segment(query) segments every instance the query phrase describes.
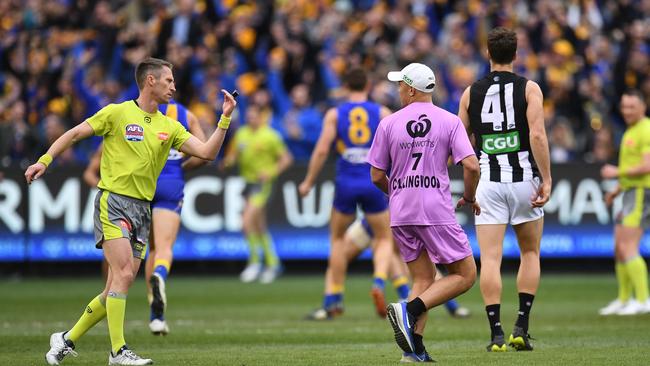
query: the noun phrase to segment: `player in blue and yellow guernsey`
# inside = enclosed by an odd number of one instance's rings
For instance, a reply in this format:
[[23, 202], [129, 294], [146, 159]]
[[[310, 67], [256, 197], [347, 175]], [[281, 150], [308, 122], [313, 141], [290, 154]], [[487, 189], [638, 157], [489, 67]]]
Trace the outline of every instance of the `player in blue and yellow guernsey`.
[[[166, 290], [166, 280], [171, 268], [173, 256], [172, 248], [177, 236], [180, 225], [180, 215], [184, 196], [183, 192], [185, 183], [184, 171], [204, 164], [207, 161], [194, 157], [185, 160], [182, 153], [172, 147], [169, 153], [168, 159], [157, 181], [156, 190], [154, 197], [151, 203], [152, 212], [151, 243], [145, 265], [145, 277], [147, 284], [147, 290], [151, 310], [149, 327], [152, 333], [158, 335], [165, 335], [170, 331], [164, 317], [164, 313], [167, 305]], [[163, 104], [159, 105], [159, 111], [173, 120], [179, 122], [183, 127], [201, 140], [205, 141], [205, 136], [196, 117], [184, 106], [172, 100], [169, 104]], [[99, 175], [100, 163], [102, 148], [100, 147], [92, 158], [84, 173], [84, 180], [91, 186], [96, 186], [100, 179]]]
[[169, 103], [175, 90], [171, 64], [164, 60], [148, 58], [137, 65], [135, 75], [139, 90], [139, 98], [118, 104], [110, 104], [57, 139], [43, 156], [26, 170], [25, 177], [28, 184], [43, 175], [51, 161], [78, 141], [94, 135], [104, 136], [99, 189], [95, 202], [95, 232], [96, 246], [102, 249], [109, 266], [105, 289], [89, 303], [78, 321], [69, 331], [53, 333], [50, 338], [50, 348], [45, 357], [49, 365], [58, 365], [68, 353], [76, 357], [75, 343], [91, 328], [106, 316], [111, 343], [108, 365], [148, 365], [154, 361], [141, 358], [127, 347], [124, 337], [124, 323], [127, 294], [146, 252], [151, 218], [150, 203], [154, 196], [158, 177], [167, 159], [170, 149], [174, 148], [186, 154], [209, 160], [214, 159], [221, 147], [230, 121], [230, 116], [236, 104], [234, 97], [224, 90], [223, 112], [217, 129], [205, 144], [184, 129], [182, 125], [159, 112], [158, 105]]
[[[165, 288], [166, 280], [170, 270], [173, 258], [172, 248], [177, 236], [180, 226], [181, 220], [180, 216], [183, 202], [185, 181], [184, 171], [202, 165], [207, 161], [194, 157], [184, 159], [183, 154], [175, 149], [171, 149], [167, 161], [158, 179], [156, 192], [151, 203], [152, 213], [152, 231], [150, 251], [145, 264], [145, 276], [148, 286], [148, 291], [151, 308], [151, 314], [149, 328], [153, 334], [166, 334], [170, 331], [163, 315], [167, 305], [167, 300]], [[197, 118], [181, 104], [172, 101], [168, 104], [160, 105], [159, 110], [168, 117], [181, 123], [184, 128], [203, 141], [205, 137]]]
[[346, 230], [354, 220], [359, 206], [364, 213], [373, 231], [375, 243], [373, 252], [374, 282], [371, 294], [375, 303], [377, 312], [382, 317], [386, 316], [384, 288], [393, 247], [389, 223], [387, 197], [371, 183], [370, 176], [370, 167], [366, 159], [375, 132], [380, 120], [391, 113], [389, 109], [367, 100], [369, 85], [365, 72], [361, 69], [356, 68], [347, 72], [344, 78], [345, 86], [349, 92], [348, 101], [335, 108], [328, 110], [324, 119], [321, 134], [311, 157], [306, 177], [299, 187], [300, 194], [304, 196], [309, 193], [329, 154], [331, 146], [335, 143], [338, 156], [336, 168], [335, 193], [330, 223], [331, 245], [328, 268], [331, 273], [331, 281], [326, 281], [323, 307], [326, 311], [342, 308], [344, 287], [344, 279], [347, 268], [347, 261], [344, 248], [344, 235]]
[[619, 288], [618, 298], [599, 311], [600, 315], [631, 315], [650, 313], [650, 304], [647, 266], [639, 251], [640, 242], [646, 229], [650, 228], [650, 118], [646, 116], [646, 104], [643, 94], [636, 90], [628, 90], [621, 96], [620, 111], [628, 127], [622, 138], [618, 166], [606, 165], [602, 167], [601, 174], [605, 179], [618, 178], [619, 184], [617, 188], [606, 195], [606, 204], [611, 205], [615, 197], [622, 193], [622, 209], [617, 217], [614, 231], [615, 247], [615, 270]]

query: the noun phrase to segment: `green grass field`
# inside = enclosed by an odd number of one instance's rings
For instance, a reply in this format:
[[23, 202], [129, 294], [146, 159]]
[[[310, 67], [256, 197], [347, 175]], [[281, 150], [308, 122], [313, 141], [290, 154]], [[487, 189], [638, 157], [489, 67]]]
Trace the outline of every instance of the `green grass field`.
[[[244, 285], [234, 278], [220, 277], [213, 278], [171, 277], [168, 284], [170, 336], [154, 337], [147, 332], [148, 313], [143, 280], [139, 278], [130, 295], [127, 309], [126, 340], [140, 355], [153, 358], [157, 365], [395, 365], [402, 355], [394, 342], [388, 322], [375, 317], [368, 293], [370, 276], [354, 276], [349, 279], [346, 290], [346, 313], [335, 321], [311, 322], [302, 320], [304, 315], [319, 305], [321, 298], [322, 277], [318, 276], [284, 277], [270, 285]], [[544, 277], [533, 310], [531, 333], [536, 339], [534, 352], [490, 354], [483, 350], [490, 336], [477, 284], [459, 300], [473, 312], [471, 319], [451, 319], [443, 309], [432, 310], [425, 336], [425, 344], [433, 358], [444, 365], [637, 365], [650, 363], [650, 315], [629, 317], [599, 317], [596, 310], [616, 295], [614, 275], [598, 276], [550, 275]], [[43, 365], [50, 333], [71, 327], [87, 303], [102, 286], [100, 279], [77, 279], [0, 281], [0, 365]], [[64, 365], [106, 365], [110, 345], [104, 320], [77, 343], [78, 358], [66, 358]], [[513, 277], [504, 278], [505, 295], [502, 307], [504, 330], [509, 333], [515, 319], [517, 304]], [[389, 300], [395, 297], [391, 290]]]

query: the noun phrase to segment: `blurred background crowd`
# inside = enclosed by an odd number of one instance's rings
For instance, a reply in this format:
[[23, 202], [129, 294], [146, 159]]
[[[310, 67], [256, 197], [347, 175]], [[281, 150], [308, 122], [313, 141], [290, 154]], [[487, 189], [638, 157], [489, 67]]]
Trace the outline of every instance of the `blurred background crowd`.
[[[385, 79], [386, 73], [412, 62], [426, 63], [435, 70], [438, 82], [433, 96], [436, 104], [456, 114], [463, 89], [490, 70], [485, 53], [485, 34], [496, 25], [516, 28], [519, 38], [515, 71], [539, 83], [545, 95], [545, 115], [553, 162], [605, 162], [614, 159], [624, 124], [617, 110], [621, 92], [629, 87], [641, 89], [646, 97], [650, 96], [650, 0], [516, 0], [494, 1], [462, 0], [24, 0], [4, 0], [0, 2], [0, 168], [34, 161], [65, 130], [85, 119], [107, 104], [138, 97], [133, 75], [135, 65], [146, 56], [162, 57], [173, 63], [177, 90], [176, 99], [191, 108], [208, 134], [215, 127], [221, 104], [219, 89], [238, 89], [241, 95], [234, 123], [244, 124], [247, 118], [263, 118], [281, 133], [297, 161], [307, 161], [320, 132], [322, 113], [342, 99], [341, 74], [352, 66], [362, 66], [372, 74], [371, 98], [395, 110], [400, 108], [396, 86]], [[61, 156], [57, 164], [85, 164], [99, 141], [90, 139]], [[261, 108], [246, 108], [253, 103]]]

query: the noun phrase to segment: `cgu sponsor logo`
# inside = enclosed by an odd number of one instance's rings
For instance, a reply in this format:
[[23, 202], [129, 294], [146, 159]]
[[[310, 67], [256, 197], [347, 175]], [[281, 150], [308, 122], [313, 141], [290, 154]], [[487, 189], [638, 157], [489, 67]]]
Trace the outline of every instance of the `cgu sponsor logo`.
[[143, 141], [144, 137], [144, 128], [141, 126], [137, 124], [130, 124], [126, 126], [125, 136], [126, 140], [131, 141]]
[[505, 134], [498, 134], [486, 135], [482, 137], [483, 144], [482, 145], [482, 150], [489, 154], [498, 154], [519, 151], [520, 149], [520, 142], [519, 133], [516, 131]]

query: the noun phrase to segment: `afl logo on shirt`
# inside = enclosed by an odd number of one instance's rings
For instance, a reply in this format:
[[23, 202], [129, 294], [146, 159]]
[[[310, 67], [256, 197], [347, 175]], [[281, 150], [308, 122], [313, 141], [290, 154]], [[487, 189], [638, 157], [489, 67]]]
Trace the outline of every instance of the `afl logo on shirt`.
[[130, 124], [126, 126], [125, 136], [126, 140], [131, 141], [143, 141], [144, 137], [144, 129], [140, 125], [134, 124]]

